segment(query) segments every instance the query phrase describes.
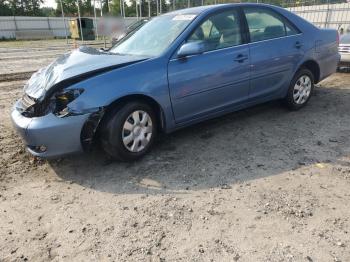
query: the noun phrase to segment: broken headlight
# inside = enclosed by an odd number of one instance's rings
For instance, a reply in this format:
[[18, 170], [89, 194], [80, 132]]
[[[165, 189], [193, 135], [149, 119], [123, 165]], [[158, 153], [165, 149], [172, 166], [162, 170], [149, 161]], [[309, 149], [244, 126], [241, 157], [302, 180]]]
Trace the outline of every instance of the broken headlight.
[[54, 94], [51, 98], [50, 107], [49, 105], [49, 110], [59, 117], [64, 117], [70, 115], [71, 113], [69, 109], [68, 104], [70, 103], [82, 94], [84, 90], [82, 89], [66, 89], [68, 90], [63, 90]]

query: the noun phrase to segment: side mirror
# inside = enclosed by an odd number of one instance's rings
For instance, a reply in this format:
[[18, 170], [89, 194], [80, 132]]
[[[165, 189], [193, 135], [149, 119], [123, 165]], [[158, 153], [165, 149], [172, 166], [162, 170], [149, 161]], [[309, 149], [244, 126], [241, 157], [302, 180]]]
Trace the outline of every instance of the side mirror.
[[205, 47], [204, 43], [200, 41], [195, 41], [197, 42], [189, 42], [182, 45], [177, 53], [177, 56], [180, 57], [185, 57], [187, 56], [200, 54], [204, 52], [205, 51]]

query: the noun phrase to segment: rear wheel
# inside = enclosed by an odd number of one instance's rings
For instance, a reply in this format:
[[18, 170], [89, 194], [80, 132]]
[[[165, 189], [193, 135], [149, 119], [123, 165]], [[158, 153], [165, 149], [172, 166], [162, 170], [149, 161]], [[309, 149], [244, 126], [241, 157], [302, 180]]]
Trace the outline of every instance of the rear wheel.
[[145, 155], [150, 149], [156, 136], [157, 130], [156, 126], [157, 122], [153, 109], [148, 105], [142, 102], [134, 101], [136, 102], [130, 102], [114, 110], [108, 115], [106, 120], [102, 124], [101, 141], [103, 149], [114, 158], [124, 161], [133, 161]]
[[286, 105], [292, 110], [297, 110], [305, 106], [311, 97], [314, 87], [314, 77], [311, 71], [307, 69], [300, 69], [295, 75], [292, 80], [289, 88], [288, 93], [285, 99]]

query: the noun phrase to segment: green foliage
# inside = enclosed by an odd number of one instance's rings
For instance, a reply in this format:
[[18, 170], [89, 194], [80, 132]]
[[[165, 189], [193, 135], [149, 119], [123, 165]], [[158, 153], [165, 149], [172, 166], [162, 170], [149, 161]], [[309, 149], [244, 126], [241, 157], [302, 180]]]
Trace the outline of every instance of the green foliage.
[[111, 15], [116, 16], [120, 16], [121, 12], [120, 9], [121, 11], [120, 4], [120, 0], [112, 0], [111, 5], [110, 3]]
[[[60, 0], [56, 0], [57, 6], [57, 10], [49, 7], [41, 7], [45, 0], [0, 0], [0, 16], [13, 16], [11, 15], [19, 16], [61, 16], [61, 5]], [[62, 0], [63, 8], [66, 15], [78, 15], [77, 6], [77, 0]], [[93, 9], [92, 5], [91, 0], [78, 0], [82, 17], [83, 16], [93, 16]], [[106, 2], [108, 0], [103, 0]]]
[[11, 16], [12, 14], [12, 10], [11, 10], [9, 2], [4, 0], [0, 0], [0, 16]]
[[5, 15], [12, 15], [33, 16], [38, 16], [42, 15], [41, 9], [40, 6], [43, 2], [45, 0], [0, 0], [0, 15], [4, 16]]
[[[78, 14], [77, 1], [75, 0], [62, 0], [63, 9], [66, 16], [77, 16]], [[81, 16], [92, 16], [93, 14], [93, 8], [91, 2], [91, 0], [87, 0], [81, 1], [83, 0], [78, 0], [79, 4], [80, 12]], [[56, 0], [57, 5], [56, 14], [58, 16], [60, 16], [62, 12], [61, 11], [61, 4], [60, 0]]]
[[52, 17], [56, 16], [56, 10], [54, 8], [50, 7], [42, 7], [41, 10], [42, 15], [46, 17]]

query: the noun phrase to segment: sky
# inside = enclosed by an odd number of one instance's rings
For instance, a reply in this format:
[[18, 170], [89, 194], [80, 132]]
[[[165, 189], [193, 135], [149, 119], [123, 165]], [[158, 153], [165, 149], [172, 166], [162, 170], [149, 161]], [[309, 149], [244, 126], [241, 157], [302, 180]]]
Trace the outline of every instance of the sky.
[[[45, 7], [49, 7], [56, 8], [57, 6], [56, 1], [54, 0], [44, 0], [44, 3], [40, 6]], [[96, 0], [96, 7], [99, 7], [100, 6], [99, 3], [100, 0]], [[131, 0], [124, 0], [127, 5], [129, 5], [130, 1]], [[166, 3], [169, 4], [170, 4], [170, 0], [166, 0]], [[92, 3], [93, 5], [93, 0], [91, 1]]]
[[44, 3], [40, 6], [47, 7], [51, 7], [56, 8], [57, 4], [56, 4], [55, 0], [44, 0]]
[[[49, 7], [56, 8], [57, 6], [56, 1], [54, 0], [44, 0], [44, 3], [40, 6], [45, 7]], [[97, 4], [96, 5], [97, 8], [99, 5], [99, 1], [101, 0], [96, 0]], [[91, 1], [93, 4], [93, 0]]]

